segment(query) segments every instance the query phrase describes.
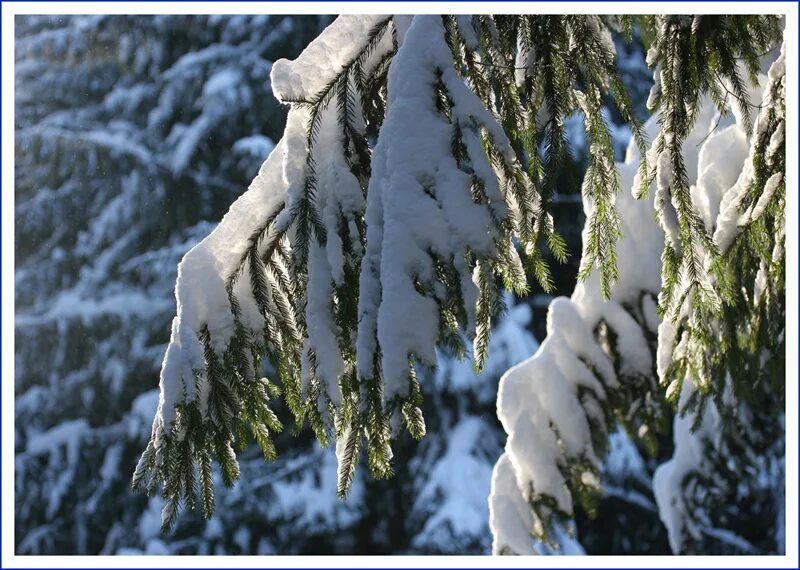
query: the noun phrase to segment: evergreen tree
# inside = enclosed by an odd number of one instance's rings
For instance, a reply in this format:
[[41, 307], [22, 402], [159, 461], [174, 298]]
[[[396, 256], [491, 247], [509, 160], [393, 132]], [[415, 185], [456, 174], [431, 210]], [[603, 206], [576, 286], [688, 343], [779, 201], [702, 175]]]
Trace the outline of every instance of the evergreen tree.
[[[492, 318], [502, 310], [501, 284], [521, 295], [528, 291], [527, 272], [547, 290], [553, 285], [542, 247], [561, 262], [567, 251], [550, 215], [554, 185], [568, 152], [564, 120], [576, 111], [583, 116], [590, 150], [582, 188], [586, 219], [579, 287], [570, 300], [550, 304], [547, 342], [532, 360], [511, 370], [501, 383], [497, 410], [510, 439], [495, 471], [491, 501], [495, 552], [535, 552], [530, 535], [550, 543], [573, 515], [575, 502], [592, 516], [601, 487], [601, 466], [612, 426], [618, 422], [656, 454], [659, 434], [668, 430], [677, 397], [686, 392], [677, 423], [693, 413], [698, 428], [713, 411], [730, 422], [750, 420], [752, 386], [781, 393], [783, 334], [759, 343], [760, 332], [782, 330], [782, 57], [773, 64], [755, 134], [743, 70], [757, 87], [762, 60], [781, 36], [778, 17], [641, 17], [656, 80], [648, 105], [657, 114], [644, 133], [616, 68], [612, 31], [632, 32], [633, 19], [589, 16], [339, 17], [294, 62], [278, 61], [271, 72], [275, 94], [292, 106], [283, 140], [216, 231], [182, 260], [176, 289], [179, 305], [161, 377], [162, 395], [151, 438], [134, 475], [133, 486], [151, 490], [163, 482], [165, 529], [173, 525], [180, 503], [195, 504], [195, 471], [204, 507], [210, 513], [212, 455], [218, 459], [227, 485], [239, 477], [235, 450], [253, 436], [269, 458], [275, 454], [271, 434], [282, 429], [269, 403], [281, 390], [299, 425], [307, 418], [321, 442], [336, 439], [340, 496], [349, 492], [362, 446], [374, 477], [392, 475], [392, 440], [402, 425], [416, 439], [425, 435], [420, 376], [437, 362], [436, 345], [464, 354], [464, 337], [472, 341], [476, 369], [484, 364]], [[702, 499], [718, 495], [706, 467], [681, 460], [688, 436], [676, 442], [676, 457], [656, 475], [656, 496], [675, 551], [686, 548], [680, 529], [699, 539], [695, 510], [680, 506], [698, 486]], [[688, 161], [689, 143], [713, 112], [717, 125], [730, 110], [729, 94], [738, 120], [725, 131], [727, 138], [752, 140], [753, 151], [732, 191], [722, 184], [713, 152], [697, 153], [697, 177]], [[634, 134], [625, 163], [618, 168], [601, 103], [609, 93]], [[641, 199], [654, 184], [659, 226], [646, 224], [649, 203], [618, 191], [626, 187]], [[728, 517], [705, 504], [705, 529], [727, 524]], [[727, 465], [734, 443], [717, 443], [718, 470]], [[652, 259], [662, 248], [661, 263], [631, 271], [631, 260]], [[661, 483], [677, 471], [681, 500], [666, 498], [675, 488]], [[723, 143], [722, 134], [698, 140], [703, 151]], [[727, 246], [737, 233], [745, 249], [734, 257]], [[261, 376], [261, 358], [266, 357], [276, 383]], [[737, 441], [747, 464], [755, 442]], [[742, 329], [741, 311], [755, 312]], [[687, 376], [697, 392], [682, 387]]]

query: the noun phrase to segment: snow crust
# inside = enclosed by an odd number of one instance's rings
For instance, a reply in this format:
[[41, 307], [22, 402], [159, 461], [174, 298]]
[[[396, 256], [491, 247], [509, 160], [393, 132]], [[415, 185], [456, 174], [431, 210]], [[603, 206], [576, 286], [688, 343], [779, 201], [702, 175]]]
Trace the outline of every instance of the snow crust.
[[[743, 212], [742, 203], [753, 181], [754, 175], [752, 162], [753, 146], [767, 127], [768, 119], [767, 113], [762, 113], [757, 118], [747, 157], [736, 182], [721, 198], [719, 208], [720, 212], [713, 236], [721, 252], [727, 251], [743, 225], [758, 217], [766, 206], [780, 180], [774, 177], [769, 180], [760, 199], [750, 212]], [[760, 75], [760, 85], [763, 85], [763, 93], [770, 93], [775, 83], [783, 80], [785, 69], [785, 42], [779, 56], [771, 65], [766, 78]], [[782, 123], [772, 136], [766, 157], [771, 156], [775, 149], [781, 144], [785, 127]], [[756, 88], [750, 99], [761, 101], [761, 88]]]
[[274, 62], [271, 74], [272, 90], [276, 97], [283, 102], [294, 100], [312, 100], [328, 84], [340, 74], [345, 64], [355, 58], [363, 47], [362, 43], [353, 40], [357, 38], [365, 38], [376, 25], [389, 17], [384, 15], [341, 15], [330, 25], [294, 60], [280, 59]]
[[[226, 279], [236, 271], [238, 261], [249, 246], [249, 238], [269, 215], [281, 209], [286, 198], [286, 188], [282, 176], [282, 160], [285, 147], [282, 140], [271, 153], [247, 191], [233, 205], [214, 231], [186, 254], [178, 267], [178, 275], [175, 293], [177, 304], [177, 315], [173, 320], [170, 341], [163, 360], [160, 381], [161, 396], [152, 429], [158, 443], [164, 430], [168, 430], [175, 417], [175, 406], [184, 401], [193, 402], [198, 395], [196, 378], [204, 376], [205, 363], [203, 349], [198, 336], [203, 326], [207, 326], [215, 349], [220, 353], [224, 352], [233, 333], [233, 317], [226, 287]], [[253, 303], [242, 303], [243, 309], [249, 308], [247, 316], [250, 322], [259, 322], [261, 317]]]
[[[667, 530], [671, 549], [676, 553], [681, 551], [685, 532], [696, 540], [701, 538], [700, 530], [693, 521], [693, 517], [687, 511], [682, 495], [684, 491], [683, 478], [704, 463], [706, 451], [706, 439], [720, 435], [718, 414], [714, 405], [708, 405], [704, 411], [700, 431], [692, 433], [692, 425], [695, 419], [693, 414], [676, 415], [674, 423], [674, 434], [675, 450], [672, 458], [658, 467], [653, 478], [653, 488], [658, 507], [659, 515]], [[679, 405], [685, 403], [694, 391], [694, 386], [689, 382], [685, 382]]]
[[[358, 370], [361, 375], [371, 377], [374, 357], [380, 344], [386, 399], [407, 394], [409, 356], [429, 366], [436, 363], [435, 347], [438, 333], [438, 311], [436, 299], [445, 296], [435, 285], [435, 269], [430, 253], [445, 260], [453, 258], [460, 274], [464, 298], [475, 299], [476, 287], [463, 256], [468, 248], [480, 256], [493, 256], [497, 234], [491, 221], [491, 213], [504, 215], [505, 204], [496, 178], [479, 144], [477, 125], [487, 129], [495, 140], [509, 147], [502, 130], [477, 97], [456, 74], [452, 64], [452, 56], [444, 39], [441, 21], [438, 16], [415, 16], [390, 67], [388, 82], [388, 110], [374, 151], [366, 210], [367, 244], [360, 279], [359, 322], [357, 346]], [[486, 186], [491, 206], [473, 203], [470, 192], [471, 177], [460, 168], [451, 153], [452, 125], [436, 110], [432, 87], [436, 81], [436, 69], [442, 70], [441, 79], [454, 103], [452, 111], [453, 120], [464, 132], [468, 152]], [[415, 283], [433, 294], [420, 294]]]

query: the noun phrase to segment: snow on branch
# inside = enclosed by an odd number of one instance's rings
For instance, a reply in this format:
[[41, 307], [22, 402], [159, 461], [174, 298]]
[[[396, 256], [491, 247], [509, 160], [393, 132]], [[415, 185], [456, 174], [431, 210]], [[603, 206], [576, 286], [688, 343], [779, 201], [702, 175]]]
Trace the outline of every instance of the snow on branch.
[[[277, 62], [273, 79], [279, 93], [289, 93], [280, 87], [286, 75], [308, 77], [307, 81], [286, 80], [305, 95], [303, 89], [324, 90], [310, 102], [293, 105], [284, 135], [247, 191], [234, 205], [213, 233], [190, 251], [180, 264], [176, 292], [178, 312], [162, 368], [160, 400], [151, 439], [134, 474], [133, 485], [151, 491], [161, 481], [167, 502], [162, 515], [164, 527], [172, 526], [180, 503], [194, 507], [197, 476], [206, 517], [213, 509], [211, 458], [219, 460], [226, 485], [238, 479], [239, 469], [233, 445], [243, 448], [249, 431], [269, 459], [276, 455], [270, 434], [282, 427], [267, 403], [280, 389], [261, 375], [263, 357], [280, 381], [281, 391], [299, 423], [307, 414], [322, 441], [331, 425], [330, 411], [358, 386], [343, 379], [344, 359], [339, 339], [343, 329], [355, 329], [358, 265], [363, 247], [364, 186], [369, 177], [369, 151], [364, 122], [364, 83], [387, 70], [370, 59], [392, 48], [389, 17], [344, 17], [337, 20], [295, 63]], [[318, 84], [319, 76], [307, 63], [323, 56], [325, 69], [343, 71], [336, 77]], [[349, 51], [332, 51], [330, 40], [354, 47]]]
[[[698, 295], [692, 293], [691, 277], [685, 265], [676, 286], [682, 300], [671, 307], [662, 293], [662, 301], [671, 318], [665, 320], [659, 335], [659, 373], [673, 399], [679, 398], [681, 382], [689, 374], [701, 396], [714, 395], [719, 406], [729, 373], [734, 375], [734, 391], [741, 396], [740, 378], [745, 386], [752, 381], [753, 370], [759, 368], [757, 351], [743, 344], [741, 332], [752, 338], [760, 338], [764, 330], [763, 348], [773, 355], [779, 352], [784, 322], [782, 315], [785, 263], [784, 179], [785, 47], [770, 67], [767, 76], [759, 75], [757, 84], [749, 91], [748, 101], [762, 95], [764, 103], [751, 136], [746, 135], [749, 123], [741, 113], [736, 114], [737, 123], [704, 137], [699, 155], [697, 184], [689, 188], [700, 220], [714, 242], [716, 252], [701, 254], [707, 286], [720, 297], [721, 306], [717, 313], [710, 315], [697, 311], [697, 304], [702, 302]], [[708, 103], [700, 116], [703, 124], [716, 124]], [[692, 144], [692, 137], [688, 137], [684, 145]], [[742, 361], [753, 361], [746, 368]]]
[[[509, 211], [497, 177], [480, 144], [491, 145], [507, 169], [517, 168], [514, 156], [504, 132], [474, 93], [457, 76], [439, 17], [415, 18], [391, 66], [388, 79], [389, 94], [388, 109], [373, 156], [366, 215], [367, 247], [361, 270], [357, 350], [359, 375], [369, 383], [383, 375], [385, 399], [404, 401], [418, 389], [410, 358], [419, 364], [435, 366], [434, 348], [443, 336], [458, 346], [462, 327], [476, 342], [476, 359], [484, 358], [493, 307], [500, 302], [493, 272], [511, 275], [517, 288], [526, 287], [522, 265], [511, 242]], [[407, 407], [403, 412], [407, 422], [419, 413]], [[409, 428], [423, 434], [412, 422]]]
[[[626, 428], [654, 444], [654, 434], [669, 417], [655, 375], [657, 316], [656, 299], [659, 289], [658, 260], [664, 237], [650, 214], [652, 200], [636, 200], [634, 179], [639, 163], [638, 149], [631, 144], [625, 164], [617, 164], [621, 187], [630, 190], [617, 198], [623, 236], [618, 245], [620, 260], [619, 282], [608, 301], [603, 298], [599, 276], [594, 272], [587, 281], [578, 284], [571, 299], [561, 298], [552, 301], [548, 314], [547, 338], [534, 356], [509, 370], [501, 380], [498, 397], [498, 416], [509, 436], [505, 452], [496, 465], [490, 499], [491, 525], [495, 554], [534, 554], [533, 539], [553, 542], [561, 523], [573, 515], [576, 502], [591, 513], [600, 490], [601, 465], [615, 420], [620, 419]], [[657, 123], [652, 118], [645, 129], [653, 131]], [[591, 209], [591, 200], [584, 199], [584, 208]], [[584, 228], [584, 241], [590, 230]]]
[[[605, 71], [615, 76], [607, 19], [581, 16], [562, 21], [536, 17], [340, 16], [294, 61], [279, 60], [272, 68], [272, 90], [290, 109], [284, 136], [252, 185], [211, 235], [188, 254], [180, 265], [177, 288], [178, 312], [162, 369], [161, 400], [150, 443], [135, 474], [134, 484], [150, 490], [163, 481], [167, 503], [163, 522], [169, 527], [182, 500], [193, 507], [196, 472], [206, 515], [214, 505], [209, 473], [212, 456], [220, 461], [225, 482], [232, 483], [239, 474], [233, 445], [244, 446], [249, 430], [269, 458], [275, 454], [269, 433], [281, 428], [267, 401], [279, 388], [261, 376], [263, 356], [298, 424], [308, 420], [323, 444], [334, 434], [339, 457], [339, 494], [348, 492], [363, 439], [374, 476], [391, 474], [391, 440], [401, 423], [417, 438], [425, 434], [418, 369], [435, 366], [437, 344], [465, 355], [464, 338], [471, 339], [477, 368], [485, 361], [492, 320], [503, 308], [501, 283], [520, 294], [527, 291], [527, 271], [548, 289], [553, 285], [541, 250], [545, 244], [559, 261], [567, 258], [564, 241], [555, 231], [550, 209], [551, 179], [565, 156], [563, 119], [579, 109], [587, 116], [589, 138], [597, 144], [598, 178], [584, 187], [592, 199], [592, 236], [606, 232], [597, 252], [607, 290], [615, 264], [606, 247], [614, 241], [616, 177], [609, 170], [613, 153], [599, 110], [599, 97], [609, 90]], [[520, 42], [530, 51], [551, 40], [575, 48], [559, 60], [530, 58], [533, 64], [559, 64], [570, 75], [553, 84], [551, 73], [535, 76], [550, 83], [543, 95], [531, 80], [518, 87], [508, 46]], [[548, 108], [547, 134], [537, 142], [538, 109]], [[546, 157], [547, 177], [538, 161], [538, 144], [560, 149]], [[558, 26], [557, 38], [538, 37], [550, 24]], [[574, 87], [581, 73], [587, 90], [584, 96]]]
[[[677, 399], [680, 383], [687, 371], [698, 378], [697, 387], [704, 394], [722, 395], [725, 375], [718, 365], [709, 355], [716, 333], [709, 328], [708, 323], [727, 320], [730, 307], [738, 302], [739, 288], [732, 286], [731, 259], [726, 250], [739, 222], [738, 196], [747, 190], [751, 167], [735, 169], [712, 168], [712, 173], [722, 169], [736, 176], [742, 171], [737, 192], [727, 192], [719, 207], [720, 189], [713, 189], [709, 195], [703, 196], [704, 187], [692, 188], [693, 164], [686, 160], [687, 146], [704, 144], [720, 124], [719, 120], [708, 124], [707, 118], [716, 112], [726, 115], [732, 110], [745, 138], [753, 134], [753, 110], [760, 111], [755, 138], [762, 152], [767, 150], [763, 133], [776, 128], [778, 114], [771, 110], [777, 99], [770, 95], [766, 109], [752, 103], [758, 99], [762, 59], [781, 38], [781, 18], [774, 16], [751, 16], [739, 18], [716, 16], [661, 16], [648, 18], [648, 24], [656, 34], [648, 53], [648, 64], [654, 68], [655, 82], [647, 105], [653, 111], [658, 110], [661, 128], [650, 151], [655, 169], [651, 174], [657, 182], [656, 205], [660, 223], [668, 238], [662, 256], [662, 288], [659, 297], [660, 312], [682, 329], [680, 335], [686, 354], [693, 363], [688, 370], [686, 359], [676, 359], [682, 364], [665, 373], [676, 384], [671, 394]], [[766, 190], [765, 203], [780, 183], [775, 177], [769, 186], [766, 179], [754, 181], [755, 192]], [[706, 133], [696, 131], [697, 124], [706, 124]], [[741, 259], [732, 265], [741, 267]]]
[[[276, 264], [272, 273], [282, 273], [280, 254], [282, 236], [273, 230], [275, 217], [284, 207], [286, 192], [281, 166], [285, 146], [281, 140], [275, 148], [246, 193], [238, 200], [211, 234], [186, 254], [179, 265], [176, 288], [177, 314], [172, 324], [172, 333], [162, 366], [159, 404], [153, 424], [152, 437], [136, 469], [133, 484], [152, 490], [159, 478], [166, 481], [164, 492], [168, 499], [164, 514], [164, 526], [171, 526], [186, 484], [194, 485], [195, 460], [198, 464], [206, 514], [211, 512], [214, 496], [209, 492], [211, 481], [211, 455], [203, 449], [212, 446], [223, 465], [226, 480], [232, 483], [238, 473], [229, 433], [250, 417], [254, 436], [268, 455], [271, 449], [268, 433], [281, 427], [266, 405], [270, 384], [264, 380], [258, 381], [261, 354], [264, 350], [285, 359], [291, 347], [291, 338], [283, 339], [279, 330], [265, 336], [277, 313], [275, 299], [285, 295], [276, 279], [268, 280], [264, 263]], [[256, 281], [261, 287], [248, 288], [243, 274]], [[222, 370], [221, 360], [230, 361], [232, 370]], [[165, 469], [177, 469], [178, 475], [166, 476]], [[199, 460], [190, 456], [194, 448], [200, 450]]]
[[[533, 514], [518, 517], [525, 530], [544, 540], [578, 503], [592, 512], [608, 433], [616, 419], [651, 445], [669, 415], [657, 374], [669, 366], [673, 341], [681, 337], [680, 322], [659, 325], [659, 316], [706, 303], [724, 274], [710, 228], [729, 177], [716, 165], [718, 148], [739, 149], [751, 128], [746, 112], [716, 136], [706, 136], [727, 108], [716, 97], [726, 80], [745, 103], [750, 95], [737, 85], [738, 69], [726, 59], [722, 79], [705, 86], [716, 108], [707, 103], [703, 90], [672, 77], [688, 64], [709, 72], [701, 57], [682, 63], [675, 59], [674, 37], [694, 33], [727, 58], [732, 53], [709, 34], [706, 20], [654, 19], [661, 32], [650, 62], [659, 67], [659, 85], [652, 98], [662, 111], [644, 127], [637, 122], [617, 73], [609, 31], [625, 24], [618, 18], [587, 16], [341, 16], [294, 61], [278, 60], [272, 70], [273, 90], [290, 107], [284, 135], [246, 194], [238, 200], [216, 230], [181, 261], [176, 292], [178, 311], [162, 369], [160, 402], [150, 442], [134, 475], [134, 485], [150, 490], [163, 482], [165, 528], [172, 525], [180, 503], [193, 507], [197, 485], [207, 517], [213, 509], [212, 458], [219, 460], [226, 485], [240, 476], [236, 455], [252, 435], [268, 459], [276, 455], [270, 434], [282, 428], [269, 402], [280, 393], [300, 426], [307, 419], [322, 443], [335, 439], [339, 465], [338, 493], [348, 493], [363, 444], [371, 472], [378, 478], [392, 475], [392, 439], [403, 425], [416, 439], [425, 435], [420, 377], [436, 363], [437, 344], [465, 355], [464, 338], [471, 340], [477, 369], [485, 362], [492, 320], [503, 308], [502, 287], [525, 294], [529, 273], [548, 291], [553, 286], [543, 248], [562, 262], [568, 253], [555, 229], [550, 206], [561, 167], [569, 153], [564, 120], [576, 112], [583, 116], [591, 155], [582, 190], [587, 221], [580, 283], [571, 298], [554, 301], [548, 320], [548, 339], [533, 358], [507, 372], [501, 385], [497, 411], [510, 439], [496, 472], [492, 508], [517, 510], [527, 503]], [[783, 184], [770, 157], [759, 173], [764, 192], [748, 199], [750, 225], [762, 231], [777, 219]], [[602, 108], [603, 96], [612, 95], [634, 134], [625, 164], [617, 165]], [[494, 517], [495, 551], [523, 551], [519, 530]], [[774, 311], [776, 289], [764, 285], [766, 272], [778, 273], [778, 263], [753, 276], [763, 311]], [[758, 135], [771, 133], [765, 157], [783, 156], [777, 111]], [[753, 75], [751, 46], [769, 41], [774, 21], [757, 20], [758, 42], [748, 44], [745, 64]], [[740, 30], [727, 21], [723, 40], [739, 37]], [[637, 200], [653, 183], [658, 189], [649, 200]], [[679, 90], [690, 89], [688, 109]], [[659, 133], [648, 152], [645, 139]], [[662, 228], [651, 220], [655, 205]]]

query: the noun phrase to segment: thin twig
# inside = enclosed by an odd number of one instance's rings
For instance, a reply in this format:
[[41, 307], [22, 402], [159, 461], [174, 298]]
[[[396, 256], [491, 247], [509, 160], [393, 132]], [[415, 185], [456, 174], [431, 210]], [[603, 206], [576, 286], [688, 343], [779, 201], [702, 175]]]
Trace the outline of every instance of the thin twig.
[[[722, 116], [723, 118], [724, 111], [721, 111], [718, 116], [715, 124], [711, 130], [697, 143], [696, 147], [700, 147], [706, 140], [710, 136], [714, 133], [719, 126]], [[724, 110], [726, 106], [727, 102], [730, 92], [727, 92], [722, 106]]]
[[473, 61], [473, 64], [478, 65], [513, 70], [527, 70], [535, 68], [540, 66], [543, 67], [549, 67], [549, 65], [539, 64], [538, 62], [533, 65], [529, 66], [522, 66], [520, 67], [508, 65], [503, 65], [491, 63], [487, 63], [478, 61]]
[[[757, 55], [758, 58], [763, 57], [769, 54], [774, 51], [780, 47], [779, 45], [775, 45], [774, 47], [761, 54]], [[743, 57], [736, 57], [733, 59], [738, 60], [743, 60], [747, 58]]]
[[[741, 101], [737, 95], [728, 89], [724, 82], [724, 78], [721, 78], [717, 72], [716, 75], [719, 84], [726, 92], [734, 97], [741, 104], [743, 103], [750, 107], [761, 110], [763, 107], [763, 100], [761, 105], [756, 105], [749, 102], [745, 102]], [[726, 99], [727, 101], [727, 94]]]

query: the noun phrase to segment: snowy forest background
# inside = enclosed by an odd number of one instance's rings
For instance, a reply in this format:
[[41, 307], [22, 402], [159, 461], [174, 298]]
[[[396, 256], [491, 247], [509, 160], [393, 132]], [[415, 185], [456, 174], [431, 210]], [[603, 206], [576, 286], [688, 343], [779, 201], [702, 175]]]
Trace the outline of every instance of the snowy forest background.
[[[131, 493], [128, 482], [146, 441], [158, 399], [158, 375], [175, 307], [173, 291], [178, 260], [209, 232], [246, 187], [282, 133], [286, 111], [269, 92], [271, 61], [294, 57], [332, 20], [330, 16], [19, 16], [15, 22], [15, 131], [16, 548], [17, 554], [378, 554], [489, 554], [488, 501], [492, 468], [506, 439], [495, 413], [497, 381], [509, 367], [530, 356], [544, 337], [548, 296], [532, 281], [533, 294], [524, 300], [508, 298], [510, 310], [494, 331], [486, 369], [477, 377], [469, 363], [445, 357], [432, 379], [424, 383], [428, 435], [418, 443], [405, 435], [396, 446], [395, 477], [377, 482], [362, 468], [346, 501], [335, 498], [336, 460], [333, 450], [320, 448], [309, 431], [278, 436], [279, 460], [266, 464], [256, 448], [242, 457], [242, 478], [232, 490], [218, 485], [216, 515], [206, 522], [199, 513], [183, 512], [172, 535], [160, 533], [162, 498]], [[656, 466], [673, 454], [671, 435], [660, 436], [657, 458], [650, 458], [620, 431], [612, 435], [597, 518], [577, 517], [576, 540], [566, 540], [566, 554], [668, 554], [669, 544], [653, 498], [652, 476]], [[580, 184], [587, 150], [581, 123], [568, 124], [574, 164], [560, 182], [554, 216], [571, 252], [568, 264], [552, 263], [557, 295], [570, 295], [576, 281], [583, 223]], [[708, 548], [714, 552], [768, 552], [776, 550], [775, 513], [764, 512], [764, 521], [746, 520], [748, 541], [723, 533]], [[617, 44], [620, 69], [641, 117], [652, 81], [640, 42]], [[617, 153], [622, 156], [631, 134], [627, 126], [612, 128]], [[763, 493], [773, 493], [775, 474], [765, 474]], [[611, 108], [606, 116], [612, 126], [623, 123]]]

